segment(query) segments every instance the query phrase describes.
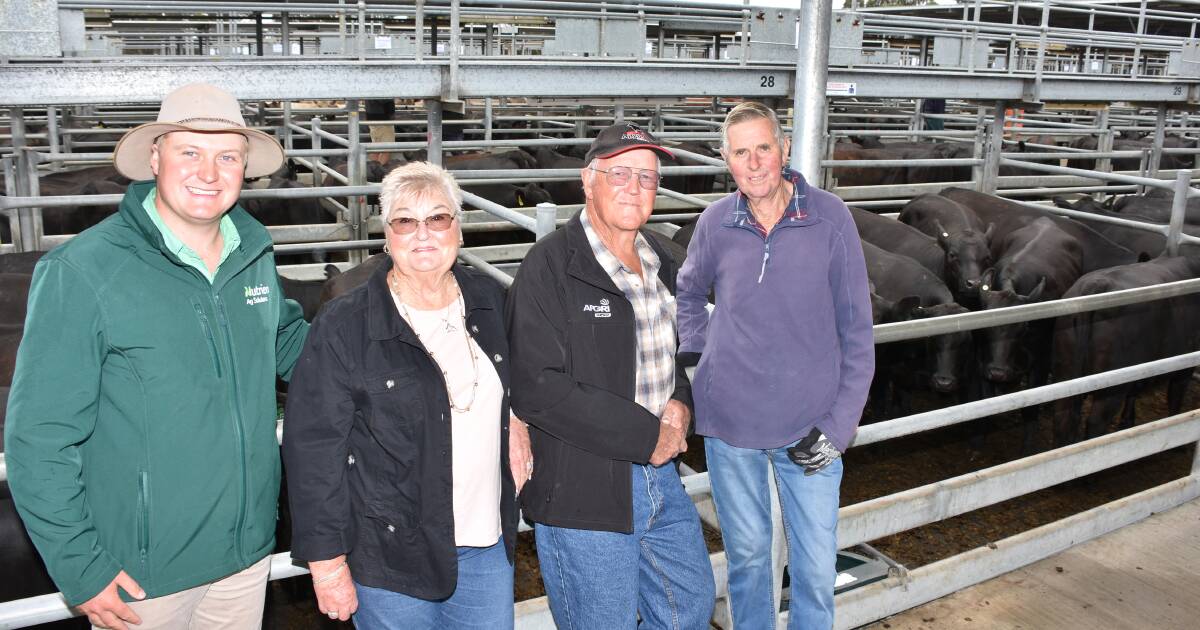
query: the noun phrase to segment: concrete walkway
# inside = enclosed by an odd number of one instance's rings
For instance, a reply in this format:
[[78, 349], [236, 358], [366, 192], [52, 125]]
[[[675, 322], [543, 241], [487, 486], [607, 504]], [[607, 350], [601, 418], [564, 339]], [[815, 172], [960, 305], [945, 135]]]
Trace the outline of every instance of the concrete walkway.
[[1154, 628], [1164, 630], [1200, 628], [1200, 498], [1028, 566], [867, 626], [871, 630], [946, 630], [950, 629], [1025, 630], [1060, 629], [1106, 630]]

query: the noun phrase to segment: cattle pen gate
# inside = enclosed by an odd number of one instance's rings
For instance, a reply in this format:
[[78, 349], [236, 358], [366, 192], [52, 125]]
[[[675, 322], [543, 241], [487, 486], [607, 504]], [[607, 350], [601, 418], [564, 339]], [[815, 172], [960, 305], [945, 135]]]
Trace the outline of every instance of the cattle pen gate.
[[[1196, 146], [1167, 147], [1167, 137], [1200, 138], [1200, 42], [1194, 2], [973, 2], [920, 9], [834, 10], [823, 0], [791, 10], [739, 2], [612, 2], [429, 0], [414, 2], [135, 2], [124, 0], [61, 0], [0, 4], [0, 124], [5, 192], [0, 201], [11, 237], [0, 253], [50, 249], [72, 235], [43, 233], [42, 210], [116, 204], [121, 195], [40, 195], [39, 176], [110, 161], [112, 143], [124, 127], [153, 119], [155, 104], [169, 89], [193, 80], [217, 83], [243, 99], [247, 120], [281, 138], [289, 158], [312, 174], [294, 188], [247, 188], [242, 199], [319, 199], [335, 222], [269, 226], [278, 254], [347, 252], [346, 269], [382, 245], [382, 224], [368, 198], [380, 190], [367, 176], [367, 154], [427, 149], [430, 161], [442, 162], [444, 151], [586, 145], [598, 128], [619, 120], [640, 121], [669, 142], [717, 142], [725, 108], [745, 97], [777, 107], [793, 135], [793, 164], [854, 206], [884, 211], [953, 183], [1013, 199], [1061, 194], [1107, 195], [1159, 187], [1173, 196], [1171, 220], [1164, 225], [1086, 214], [1086, 218], [1164, 234], [1170, 252], [1199, 240], [1182, 229], [1187, 198], [1199, 198]], [[1200, 410], [1191, 410], [1096, 438], [840, 508], [839, 547], [851, 548], [945, 519], [1200, 440]], [[856, 627], [968, 587], [1200, 496], [1200, 453], [1187, 476], [915, 570], [893, 565], [885, 578], [837, 595], [837, 628]], [[867, 425], [860, 429], [853, 446], [873, 444], [1200, 365], [1200, 351]], [[1200, 293], [1200, 279], [1171, 284], [875, 327], [876, 345]], [[541, 238], [577, 212], [578, 204], [510, 208], [467, 193], [466, 235], [500, 232]], [[937, 140], [960, 148], [957, 157], [923, 160], [835, 160], [836, 140], [845, 137]], [[59, 594], [0, 603], [0, 628], [29, 626], [71, 616]], [[967, 175], [962, 179], [842, 186], [835, 170], [925, 167]], [[653, 227], [669, 234], [722, 193], [690, 193], [663, 187]], [[530, 242], [464, 247], [461, 259], [508, 283]], [[574, 169], [456, 171], [462, 184], [570, 181], [579, 176]], [[728, 190], [723, 160], [683, 149], [688, 165], [663, 167], [665, 176], [712, 175]], [[545, 597], [516, 603], [517, 628], [553, 628]], [[705, 521], [715, 526], [707, 474], [682, 472]], [[364, 120], [359, 111], [362, 99], [402, 99], [394, 121]], [[272, 580], [306, 573], [285, 552], [272, 557]], [[296, 280], [324, 278], [324, 262], [279, 267]], [[368, 126], [395, 124], [396, 142], [364, 142]], [[724, 554], [711, 556], [720, 598], [726, 596]], [[1143, 148], [1113, 150], [1119, 136], [1148, 135]], [[922, 113], [923, 100], [947, 98], [946, 114]], [[1064, 167], [1063, 161], [1093, 159], [1095, 168]], [[1070, 138], [1092, 138], [1094, 149], [1068, 146]], [[778, 543], [774, 559], [780, 583], [785, 553]], [[728, 625], [728, 607], [719, 602], [715, 622]], [[1068, 217], [1086, 213], [1054, 208]], [[345, 173], [329, 164], [345, 160]]]

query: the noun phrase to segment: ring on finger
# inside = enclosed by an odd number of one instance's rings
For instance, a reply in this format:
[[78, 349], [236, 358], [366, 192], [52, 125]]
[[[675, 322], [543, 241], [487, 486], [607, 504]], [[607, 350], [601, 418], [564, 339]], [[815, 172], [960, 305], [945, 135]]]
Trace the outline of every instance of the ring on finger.
[[328, 615], [331, 619], [337, 619], [339, 615], [337, 611], [330, 611], [329, 610]]

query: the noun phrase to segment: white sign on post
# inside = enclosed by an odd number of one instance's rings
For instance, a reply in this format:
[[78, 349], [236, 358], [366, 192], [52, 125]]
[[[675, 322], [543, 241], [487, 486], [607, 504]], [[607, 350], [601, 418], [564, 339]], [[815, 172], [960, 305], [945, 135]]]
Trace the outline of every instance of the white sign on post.
[[392, 49], [392, 38], [389, 36], [376, 36], [374, 46], [375, 49]]
[[857, 87], [856, 83], [850, 82], [826, 82], [826, 96], [857, 96]]

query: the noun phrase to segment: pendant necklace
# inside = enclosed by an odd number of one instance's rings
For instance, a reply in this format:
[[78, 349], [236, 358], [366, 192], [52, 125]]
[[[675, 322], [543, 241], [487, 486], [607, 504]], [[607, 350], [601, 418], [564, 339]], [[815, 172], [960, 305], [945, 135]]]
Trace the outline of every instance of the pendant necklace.
[[[399, 281], [394, 271], [389, 273], [389, 287], [396, 297], [403, 317], [407, 322], [425, 348], [428, 355], [442, 370], [447, 396], [452, 410], [459, 413], [468, 413], [475, 400], [479, 381], [479, 373], [476, 355], [472, 346], [470, 337], [466, 330], [465, 313], [465, 299], [461, 304], [456, 320], [462, 323], [461, 328], [471, 362], [473, 376], [470, 397], [466, 404], [460, 407], [455, 401], [449, 385], [448, 374], [419, 332], [404, 302]], [[456, 296], [445, 309], [446, 315], [442, 318], [443, 332], [448, 334], [459, 330], [455, 322], [450, 321], [450, 312], [454, 305], [460, 301], [461, 291], [455, 281]]]

